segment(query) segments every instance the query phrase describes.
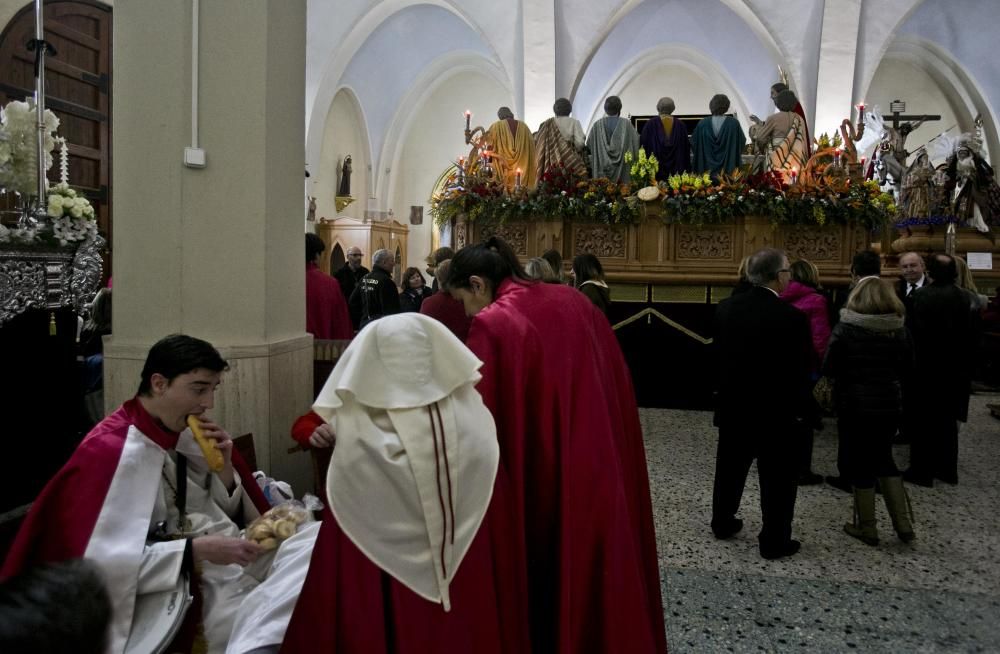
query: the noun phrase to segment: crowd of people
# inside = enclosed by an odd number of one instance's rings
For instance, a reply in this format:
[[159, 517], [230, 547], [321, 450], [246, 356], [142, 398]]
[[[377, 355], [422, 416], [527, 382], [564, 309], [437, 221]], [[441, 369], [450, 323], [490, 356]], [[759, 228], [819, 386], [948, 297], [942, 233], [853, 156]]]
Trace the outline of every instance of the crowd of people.
[[[480, 245], [433, 253], [434, 289], [417, 268], [405, 269], [396, 287], [392, 254], [376, 250], [368, 272], [356, 247], [334, 277], [318, 269], [322, 240], [306, 235], [307, 324], [316, 336], [352, 340], [308, 413], [297, 420], [291, 435], [305, 448], [332, 452], [319, 517], [289, 529], [278, 546], [243, 536], [272, 507], [222, 426], [208, 415], [228, 364], [210, 343], [185, 335], [167, 336], [149, 350], [136, 395], [99, 423], [36, 500], [0, 572], [0, 603], [26, 614], [21, 626], [0, 619], [0, 642], [19, 644], [54, 635], [90, 638], [78, 651], [144, 652], [152, 607], [183, 606], [162, 644], [174, 651], [253, 653], [335, 651], [378, 652], [666, 651], [659, 570], [642, 433], [630, 375], [607, 315], [612, 301], [600, 259], [584, 252], [567, 267], [554, 249], [522, 266], [508, 245], [495, 237]], [[763, 522], [757, 539], [763, 559], [788, 557], [800, 550], [792, 530], [798, 486], [824, 481], [812, 471], [812, 439], [823, 418], [819, 389], [831, 385], [839, 439], [838, 476], [826, 480], [854, 496], [846, 534], [877, 546], [875, 494], [881, 492], [898, 538], [907, 544], [917, 536], [903, 481], [930, 486], [936, 480], [957, 485], [957, 422], [966, 418], [978, 316], [985, 305], [955, 256], [905, 253], [898, 284], [880, 278], [880, 255], [868, 250], [855, 255], [847, 300], [831, 304], [814, 264], [765, 248], [740, 263], [741, 284], [716, 309], [713, 347], [718, 375], [715, 423], [719, 432], [710, 527], [717, 539], [730, 538], [745, 526], [738, 516], [748, 470], [757, 461]], [[32, 607], [50, 600], [52, 591], [93, 598], [84, 622], [51, 625]], [[900, 474], [891, 449], [900, 438], [911, 444], [910, 469]], [[55, 576], [75, 587], [61, 592]]]
[[[719, 438], [713, 500], [712, 529], [718, 539], [729, 538], [744, 527], [737, 514], [750, 462], [757, 459], [763, 524], [759, 537], [761, 555], [766, 559], [794, 555], [801, 545], [791, 537], [797, 486], [823, 482], [811, 469], [813, 433], [823, 423], [818, 390], [832, 386], [831, 407], [837, 417], [837, 475], [825, 478], [829, 484], [853, 495], [853, 518], [843, 531], [869, 545], [878, 545], [874, 496], [881, 492], [898, 538], [907, 543], [915, 538], [909, 499], [902, 481], [932, 487], [935, 480], [958, 484], [958, 424], [966, 420], [984, 298], [979, 295], [962, 259], [939, 252], [925, 257], [911, 251], [899, 257], [901, 277], [895, 284], [882, 278], [880, 255], [867, 249], [854, 256], [851, 287], [842, 306], [831, 312], [815, 266], [804, 259], [791, 263], [780, 250], [763, 250], [747, 258], [740, 268], [741, 283], [717, 309], [715, 342], [720, 372], [716, 416]], [[893, 443], [910, 444], [910, 467], [901, 474], [893, 457]]]

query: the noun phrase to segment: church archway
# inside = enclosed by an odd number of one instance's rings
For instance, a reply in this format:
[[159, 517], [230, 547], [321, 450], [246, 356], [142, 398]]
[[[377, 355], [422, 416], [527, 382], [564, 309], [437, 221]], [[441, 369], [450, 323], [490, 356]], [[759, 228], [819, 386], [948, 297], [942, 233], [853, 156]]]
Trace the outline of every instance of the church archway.
[[330, 258], [329, 273], [332, 275], [342, 268], [346, 261], [346, 256], [343, 248], [339, 242], [336, 242], [331, 249]]
[[368, 126], [363, 110], [353, 89], [344, 87], [339, 89], [330, 108], [323, 134], [318, 168], [308, 182], [311, 186], [309, 194], [317, 198], [317, 216], [331, 219], [338, 217], [335, 202], [345, 156], [352, 155], [351, 195], [355, 198], [355, 203], [347, 207], [341, 215], [362, 218], [370, 191], [371, 169], [371, 158]]

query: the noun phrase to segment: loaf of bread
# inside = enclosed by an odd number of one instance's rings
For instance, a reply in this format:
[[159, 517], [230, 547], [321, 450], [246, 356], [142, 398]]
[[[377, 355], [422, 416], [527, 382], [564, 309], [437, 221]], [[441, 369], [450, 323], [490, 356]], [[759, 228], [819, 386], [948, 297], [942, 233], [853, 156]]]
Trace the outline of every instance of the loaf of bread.
[[192, 432], [195, 440], [200, 447], [207, 462], [211, 470], [218, 472], [224, 467], [224, 458], [222, 452], [216, 447], [214, 439], [207, 438], [202, 431], [200, 422], [197, 416], [190, 414], [187, 418], [187, 423]]

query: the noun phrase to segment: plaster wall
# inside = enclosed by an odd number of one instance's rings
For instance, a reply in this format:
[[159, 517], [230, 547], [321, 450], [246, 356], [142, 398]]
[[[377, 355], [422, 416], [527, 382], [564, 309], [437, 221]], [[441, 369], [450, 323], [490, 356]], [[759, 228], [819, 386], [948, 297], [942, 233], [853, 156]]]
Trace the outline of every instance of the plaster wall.
[[[342, 88], [336, 95], [327, 118], [323, 135], [323, 143], [319, 165], [307, 182], [310, 194], [317, 198], [317, 220], [324, 217], [330, 219], [344, 216], [362, 219], [371, 188], [370, 181], [371, 177], [369, 149], [367, 138], [367, 128], [353, 92]], [[345, 155], [352, 155], [351, 195], [357, 200], [347, 207], [342, 214], [337, 215], [334, 201], [340, 182], [342, 165]]]
[[[708, 113], [708, 104], [711, 97], [717, 93], [733, 94], [733, 90], [728, 88], [718, 88], [694, 66], [678, 64], [668, 64], [645, 69], [623, 88], [620, 96], [623, 102], [623, 112], [635, 115], [651, 115], [656, 113], [656, 104], [661, 97], [670, 96], [676, 103], [675, 115]], [[740, 116], [745, 120], [747, 116]]]
[[467, 156], [469, 148], [464, 142], [462, 113], [466, 108], [473, 112], [473, 126], [480, 125], [488, 126], [494, 119], [497, 107], [509, 102], [509, 92], [494, 79], [480, 73], [466, 72], [451, 77], [436, 89], [414, 109], [413, 128], [407, 132], [394, 173], [392, 207], [397, 220], [408, 223], [411, 205], [424, 206], [423, 225], [409, 225], [407, 261], [423, 269], [423, 260], [430, 252], [434, 226], [430, 211], [429, 199], [435, 183], [448, 166], [460, 156]]

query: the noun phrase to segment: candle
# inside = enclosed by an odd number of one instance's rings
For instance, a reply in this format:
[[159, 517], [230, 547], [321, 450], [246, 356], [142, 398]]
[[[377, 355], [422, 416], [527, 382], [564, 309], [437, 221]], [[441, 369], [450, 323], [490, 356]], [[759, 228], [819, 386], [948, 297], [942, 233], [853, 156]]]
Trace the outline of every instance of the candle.
[[63, 184], [68, 184], [68, 170], [69, 168], [67, 143], [65, 138], [60, 139], [61, 144], [60, 155], [60, 182]]
[[865, 104], [863, 100], [857, 105], [858, 113], [858, 119], [859, 123], [864, 122], [864, 116]]
[[470, 129], [471, 119], [471, 111], [467, 110], [464, 112], [465, 118], [465, 129], [468, 130]]
[[797, 168], [793, 168], [791, 172], [791, 181], [793, 185], [797, 183], [798, 173], [798, 172]]
[[520, 189], [521, 185], [522, 173], [520, 168], [516, 169], [515, 186], [515, 190]]
[[834, 166], [839, 167], [841, 164], [841, 158], [842, 152], [840, 148], [836, 148], [834, 155]]

